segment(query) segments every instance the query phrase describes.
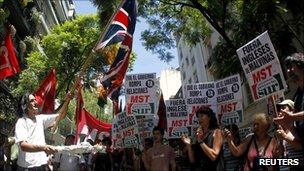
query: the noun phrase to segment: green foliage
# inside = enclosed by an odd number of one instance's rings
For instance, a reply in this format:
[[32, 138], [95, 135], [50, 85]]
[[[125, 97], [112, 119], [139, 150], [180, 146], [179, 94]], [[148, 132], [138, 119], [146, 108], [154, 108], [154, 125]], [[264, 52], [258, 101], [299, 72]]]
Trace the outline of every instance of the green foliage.
[[[85, 90], [84, 92], [83, 90], [84, 108], [94, 116], [99, 119], [106, 122], [111, 122], [112, 120], [112, 103], [108, 100], [107, 104], [104, 108], [100, 108], [97, 104], [97, 93], [93, 90]], [[69, 103], [68, 116], [73, 122], [76, 110], [76, 100], [72, 100], [70, 104]]]
[[[61, 99], [72, 86], [76, 76], [79, 72], [86, 58], [91, 51], [98, 38], [100, 35], [100, 30], [97, 16], [78, 16], [75, 20], [66, 22], [55, 27], [50, 34], [42, 38], [41, 43], [44, 53], [41, 53], [38, 47], [38, 40], [28, 37], [24, 41], [27, 46], [28, 54], [26, 60], [26, 66], [28, 67], [19, 74], [18, 87], [13, 90], [14, 96], [19, 96], [26, 92], [33, 92], [39, 85], [52, 68], [56, 68], [57, 84], [57, 94], [56, 98]], [[112, 118], [111, 110], [100, 109], [97, 103], [97, 97], [91, 87], [86, 85], [84, 95], [86, 109], [100, 119], [110, 122]], [[90, 82], [94, 75], [104, 72], [105, 63], [102, 55], [97, 54], [84, 79], [87, 85]], [[69, 105], [68, 116], [73, 121], [76, 107], [74, 101]], [[136, 57], [136, 55], [132, 53], [130, 66], [131, 68]], [[62, 127], [69, 122], [64, 120], [61, 124]], [[112, 104], [110, 104], [105, 108], [111, 108]]]
[[142, 37], [146, 49], [159, 54], [160, 59], [166, 61], [170, 61], [173, 56], [167, 53], [169, 49], [175, 46], [175, 39], [173, 33], [178, 39], [181, 35], [186, 39], [189, 45], [197, 43], [199, 39], [203, 39], [210, 34], [210, 25], [220, 34], [222, 38], [214, 49], [211, 58], [209, 62], [209, 66], [216, 77], [224, 77], [236, 73], [242, 72], [241, 66], [235, 53], [236, 49], [263, 32], [268, 30], [273, 43], [281, 60], [289, 54], [296, 51], [295, 45], [299, 51], [303, 51], [304, 45], [304, 40], [299, 38], [303, 36], [304, 24], [303, 13], [304, 1], [298, 0], [291, 1], [277, 0], [234, 0], [230, 1], [224, 0], [139, 0], [139, 13], [151, 26], [142, 33]]
[[[6, 23], [6, 19], [9, 17], [10, 13], [8, 9], [4, 8], [0, 8], [0, 24], [4, 23], [5, 21]], [[0, 3], [2, 3], [1, 1]]]

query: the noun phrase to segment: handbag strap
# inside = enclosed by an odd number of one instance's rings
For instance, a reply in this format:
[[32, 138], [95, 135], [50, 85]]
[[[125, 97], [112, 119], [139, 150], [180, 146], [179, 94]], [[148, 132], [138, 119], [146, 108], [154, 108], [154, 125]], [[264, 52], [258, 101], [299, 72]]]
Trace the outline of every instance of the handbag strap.
[[[264, 156], [269, 145], [272, 139], [272, 138], [271, 136], [267, 143], [263, 152], [263, 156]], [[254, 140], [254, 144], [257, 151], [257, 156], [260, 157], [260, 156], [258, 148], [255, 137]]]

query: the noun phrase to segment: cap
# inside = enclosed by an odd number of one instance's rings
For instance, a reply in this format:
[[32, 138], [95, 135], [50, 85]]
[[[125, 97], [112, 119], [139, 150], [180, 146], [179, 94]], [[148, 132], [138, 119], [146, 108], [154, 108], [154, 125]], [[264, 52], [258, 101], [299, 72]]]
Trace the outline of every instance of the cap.
[[293, 110], [294, 108], [294, 102], [292, 100], [288, 99], [284, 100], [276, 105], [280, 106], [287, 105]]
[[300, 65], [303, 65], [304, 63], [304, 54], [302, 53], [293, 53], [292, 55], [288, 56], [285, 60], [285, 62], [289, 63], [292, 62], [296, 63]]

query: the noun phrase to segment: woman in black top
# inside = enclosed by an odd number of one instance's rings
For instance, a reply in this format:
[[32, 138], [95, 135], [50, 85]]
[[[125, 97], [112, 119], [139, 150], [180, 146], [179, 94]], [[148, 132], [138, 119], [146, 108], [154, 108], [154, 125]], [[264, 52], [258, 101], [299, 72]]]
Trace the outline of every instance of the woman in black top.
[[223, 164], [221, 158], [223, 140], [221, 130], [219, 129], [217, 120], [214, 112], [208, 107], [201, 107], [196, 113], [199, 123], [199, 127], [197, 130], [196, 138], [196, 142], [192, 146], [191, 143], [190, 137], [182, 136], [182, 140], [186, 143], [188, 150], [188, 155], [191, 163], [198, 163], [196, 170], [223, 170]]

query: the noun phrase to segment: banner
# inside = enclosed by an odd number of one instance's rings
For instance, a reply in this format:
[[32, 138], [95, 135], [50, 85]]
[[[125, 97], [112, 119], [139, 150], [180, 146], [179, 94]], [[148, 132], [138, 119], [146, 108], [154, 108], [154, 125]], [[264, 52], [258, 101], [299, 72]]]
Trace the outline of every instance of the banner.
[[257, 101], [261, 99], [265, 98], [281, 91], [285, 91], [286, 84], [277, 55], [269, 37], [267, 31], [266, 31], [248, 43], [237, 50], [237, 53], [241, 62], [244, 72], [249, 83], [250, 88], [254, 101]]
[[113, 124], [113, 137], [115, 138], [115, 142], [116, 146], [117, 144], [123, 147], [124, 148], [132, 148], [134, 147], [139, 148], [141, 147], [140, 134], [139, 136], [138, 125], [136, 119], [134, 115], [127, 115], [127, 113], [125, 112], [121, 112], [116, 115], [114, 121], [117, 123]]
[[216, 81], [216, 83], [215, 83], [217, 91], [217, 102], [218, 110], [217, 108], [218, 119], [220, 123], [226, 125], [230, 124], [243, 122], [243, 105], [241, 86], [241, 82], [239, 74], [238, 74]]
[[153, 129], [157, 123], [156, 122], [157, 120], [155, 116], [157, 115], [138, 115], [137, 117], [136, 115], [136, 119], [138, 124], [138, 132], [139, 130], [141, 140], [144, 140], [146, 138], [152, 137], [152, 133]]
[[134, 114], [135, 115], [153, 115], [157, 114], [156, 105], [158, 101], [158, 99], [156, 95], [156, 74], [154, 73], [148, 73], [146, 74], [141, 74], [127, 75], [125, 81], [126, 106], [126, 110], [128, 115]]
[[182, 134], [190, 135], [190, 128], [186, 127], [189, 125], [188, 120], [188, 113], [187, 109], [186, 100], [184, 99], [171, 99], [165, 101], [166, 105], [167, 116], [168, 138], [180, 138]]
[[276, 111], [274, 110], [277, 110], [275, 106], [278, 103], [284, 100], [285, 99], [284, 96], [284, 92], [280, 92], [276, 94], [274, 94], [274, 95], [267, 98], [267, 107], [268, 115], [275, 117]]
[[184, 89], [188, 113], [188, 119], [187, 126], [198, 126], [198, 121], [196, 116], [196, 112], [200, 107], [205, 106], [209, 107], [215, 112], [213, 113], [217, 113], [217, 101], [216, 96], [217, 98], [217, 93], [214, 82], [206, 82], [208, 83], [203, 83], [189, 84], [185, 85]]
[[56, 90], [56, 85], [57, 81], [56, 76], [55, 69], [52, 69], [48, 75], [45, 78], [42, 83], [39, 87], [38, 90], [35, 91], [34, 95], [36, 99], [42, 114], [54, 113], [55, 100]]
[[12, 39], [11, 34], [7, 33], [4, 39], [3, 44], [1, 44], [0, 51], [0, 80], [1, 80], [7, 77], [12, 76], [20, 72], [20, 69], [16, 54], [15, 53], [14, 47]]

